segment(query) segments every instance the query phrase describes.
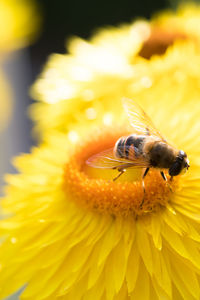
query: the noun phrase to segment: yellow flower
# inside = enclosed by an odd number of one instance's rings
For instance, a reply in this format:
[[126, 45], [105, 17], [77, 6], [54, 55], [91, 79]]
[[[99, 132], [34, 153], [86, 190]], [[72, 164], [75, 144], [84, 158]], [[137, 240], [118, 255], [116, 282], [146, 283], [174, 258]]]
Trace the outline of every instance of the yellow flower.
[[[98, 130], [87, 124], [77, 124], [76, 130], [79, 134], [79, 141], [74, 145], [74, 138], [67, 138], [66, 134], [56, 132], [50, 136], [48, 142], [15, 160], [15, 164], [21, 173], [7, 177], [9, 184], [6, 189], [6, 196], [2, 203], [5, 218], [0, 223], [2, 242], [0, 253], [1, 274], [0, 279], [0, 294], [1, 300], [21, 287], [26, 286], [20, 299], [73, 299], [96, 300], [100, 299], [117, 300], [139, 299], [198, 300], [200, 296], [200, 233], [199, 172], [200, 158], [199, 116], [200, 110], [199, 102], [191, 96], [189, 99], [174, 97], [174, 88], [169, 90], [166, 82], [166, 88], [156, 82], [154, 102], [141, 99], [142, 106], [149, 112], [157, 126], [169, 140], [187, 153], [190, 160], [191, 167], [185, 175], [177, 176], [172, 183], [166, 184], [157, 170], [152, 170], [145, 179], [146, 195], [142, 209], [140, 205], [143, 195], [140, 174], [131, 169], [114, 183], [112, 179], [118, 173], [114, 170], [108, 171], [90, 168], [85, 163], [88, 157], [110, 147], [120, 135], [127, 134], [127, 118], [120, 107], [121, 120], [111, 126], [103, 126]], [[79, 117], [80, 112], [74, 109], [73, 113]], [[162, 97], [166, 92], [169, 97]]]
[[[159, 18], [148, 22], [140, 20], [129, 25], [125, 25], [118, 28], [103, 29], [94, 35], [89, 42], [83, 40], [78, 38], [73, 38], [68, 44], [68, 54], [61, 55], [57, 54], [53, 54], [50, 58], [43, 72], [32, 88], [32, 95], [38, 102], [33, 105], [31, 109], [31, 115], [36, 123], [36, 132], [43, 136], [50, 134], [55, 130], [71, 134], [74, 134], [74, 128], [78, 122], [83, 123], [87, 122], [89, 126], [98, 121], [100, 125], [114, 123], [120, 117], [116, 114], [120, 111], [121, 98], [126, 94], [132, 97], [132, 92], [135, 88], [135, 81], [138, 89], [146, 87], [147, 91], [152, 85], [152, 81], [142, 71], [146, 64], [155, 60], [155, 55], [158, 54], [158, 62], [161, 72], [166, 68], [174, 72], [178, 64], [180, 72], [175, 74], [180, 78], [180, 82], [184, 76], [186, 81], [193, 82], [193, 77], [198, 78], [199, 74], [189, 72], [191, 68], [191, 61], [199, 61], [199, 44], [194, 42], [194, 35], [190, 32], [185, 32], [185, 27], [181, 25], [185, 19], [186, 11], [180, 26], [168, 26], [167, 19], [162, 24]], [[178, 39], [183, 39], [183, 46], [177, 43]], [[78, 118], [72, 111], [79, 110]], [[184, 40], [187, 40], [190, 46], [184, 46]], [[159, 58], [160, 53], [162, 54], [163, 64]], [[177, 48], [172, 46], [173, 43], [177, 44]], [[157, 79], [163, 81], [163, 77]], [[179, 20], [179, 15], [175, 17]], [[195, 28], [199, 26], [195, 23]]]
[[[37, 81], [34, 89], [41, 92], [40, 96], [47, 101], [55, 97], [57, 103], [46, 103], [44, 102], [36, 103], [32, 109], [32, 114], [37, 122], [37, 131], [43, 135], [51, 134], [52, 131], [57, 130], [73, 135], [77, 135], [75, 128], [77, 123], [86, 123], [93, 126], [98, 122], [100, 126], [115, 124], [120, 117], [121, 109], [121, 98], [125, 95], [138, 101], [141, 97], [153, 103], [158, 91], [158, 97], [161, 97], [160, 92], [160, 86], [163, 85], [163, 90], [162, 99], [168, 98], [168, 92], [169, 86], [173, 91], [173, 98], [178, 97], [186, 99], [189, 97], [198, 99], [200, 91], [199, 82], [199, 74], [200, 54], [198, 46], [192, 42], [176, 42], [175, 45], [169, 48], [164, 56], [154, 56], [147, 64], [145, 59], [137, 58], [132, 68], [130, 74], [122, 74], [119, 76], [108, 75], [96, 73], [94, 78], [85, 81], [74, 81], [74, 96], [70, 96], [69, 99], [65, 99], [66, 91], [68, 87], [72, 87], [70, 76], [63, 74], [68, 72], [67, 61], [67, 56], [62, 55], [52, 57], [47, 67], [44, 77]], [[69, 78], [69, 86], [66, 85], [67, 78]], [[78, 110], [78, 114], [73, 112]]]
[[[51, 56], [41, 76], [36, 82], [32, 90], [33, 97], [42, 102], [34, 104], [31, 113], [34, 119], [38, 123], [37, 131], [43, 134], [43, 130], [50, 131], [56, 129], [66, 132], [73, 131], [73, 127], [78, 121], [82, 122], [86, 122], [90, 125], [94, 122], [98, 121], [102, 124], [107, 124], [113, 121], [113, 111], [115, 108], [112, 101], [116, 101], [116, 111], [119, 111], [120, 99], [126, 88], [128, 83], [135, 75], [133, 64], [135, 57], [142, 45], [143, 41], [147, 39], [150, 33], [150, 29], [148, 23], [144, 21], [138, 21], [130, 25], [124, 25], [118, 28], [114, 28], [104, 29], [100, 31], [88, 42], [74, 37], [69, 43], [68, 48], [69, 54], [62, 55], [56, 54]], [[77, 116], [73, 112], [78, 109], [81, 113]]]
[[39, 21], [38, 12], [37, 14], [36, 8], [33, 1], [29, 0], [0, 0], [0, 52], [5, 52], [23, 47], [30, 43], [33, 39], [38, 29]]

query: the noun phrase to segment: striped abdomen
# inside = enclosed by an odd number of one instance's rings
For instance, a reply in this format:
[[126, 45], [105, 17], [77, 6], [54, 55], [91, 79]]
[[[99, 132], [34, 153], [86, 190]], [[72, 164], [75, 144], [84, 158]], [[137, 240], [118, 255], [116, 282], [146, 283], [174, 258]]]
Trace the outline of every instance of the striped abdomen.
[[116, 157], [121, 158], [130, 159], [128, 160], [134, 159], [142, 155], [143, 151], [143, 147], [145, 140], [147, 137], [148, 136], [136, 135], [131, 135], [127, 137], [121, 137], [116, 143], [114, 148], [114, 152]]

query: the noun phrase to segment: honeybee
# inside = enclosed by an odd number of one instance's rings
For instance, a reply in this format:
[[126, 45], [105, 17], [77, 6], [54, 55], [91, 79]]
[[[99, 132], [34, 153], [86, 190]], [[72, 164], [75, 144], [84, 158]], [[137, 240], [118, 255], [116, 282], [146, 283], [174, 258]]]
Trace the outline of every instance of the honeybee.
[[139, 105], [131, 99], [125, 98], [122, 100], [124, 109], [128, 117], [130, 123], [133, 128], [133, 134], [124, 137], [120, 137], [116, 142], [114, 148], [109, 149], [104, 151], [89, 158], [86, 163], [91, 167], [100, 168], [116, 169], [120, 173], [112, 180], [116, 180], [129, 168], [144, 168], [145, 170], [142, 177], [142, 182], [145, 195], [144, 179], [150, 168], [155, 168], [159, 170], [163, 180], [168, 181], [163, 170], [163, 169], [167, 169], [170, 176], [170, 181], [175, 176], [179, 175], [183, 169], [188, 170], [189, 166], [189, 161], [186, 153], [182, 150], [178, 150], [171, 146], [167, 142], [153, 124], [151, 120]]

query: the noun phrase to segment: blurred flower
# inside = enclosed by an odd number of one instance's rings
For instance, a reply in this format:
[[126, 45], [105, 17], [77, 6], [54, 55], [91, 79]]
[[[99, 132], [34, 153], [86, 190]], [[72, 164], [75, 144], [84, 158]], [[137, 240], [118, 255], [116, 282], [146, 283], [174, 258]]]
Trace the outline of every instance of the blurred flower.
[[[55, 130], [63, 132], [73, 132], [77, 122], [86, 122], [92, 125], [94, 121], [100, 124], [114, 123], [119, 117], [117, 113], [121, 104], [121, 97], [127, 94], [131, 97], [136, 85], [138, 89], [145, 87], [147, 91], [152, 87], [153, 82], [142, 70], [153, 61], [153, 66], [160, 66], [159, 70], [163, 73], [165, 68], [174, 74], [172, 78], [170, 77], [168, 82], [172, 84], [175, 76], [181, 88], [183, 76], [188, 85], [194, 80], [198, 81], [199, 74], [194, 69], [200, 60], [199, 53], [199, 45], [197, 41], [198, 31], [196, 30], [199, 20], [198, 16], [199, 6], [187, 5], [179, 8], [177, 13], [161, 13], [150, 22], [139, 20], [129, 25], [125, 25], [118, 28], [108, 28], [98, 31], [89, 42], [78, 38], [71, 39], [68, 43], [68, 54], [63, 55], [55, 54], [51, 56], [43, 72], [32, 88], [32, 96], [39, 101], [32, 106], [31, 115], [36, 122], [36, 132], [43, 136]], [[78, 118], [73, 112], [76, 108], [80, 112]], [[193, 89], [192, 93], [199, 93], [199, 85], [197, 90]], [[182, 40], [183, 46], [179, 45], [176, 40]], [[159, 74], [157, 80], [165, 80]], [[158, 57], [162, 54], [163, 64]], [[184, 42], [188, 42], [190, 46], [185, 46]], [[177, 43], [177, 47], [170, 48]], [[196, 60], [195, 65], [190, 63]], [[156, 64], [156, 56], [158, 60]]]
[[[168, 89], [166, 79], [166, 90], [157, 82], [153, 101], [140, 100], [146, 111], [154, 110], [154, 120], [166, 137], [187, 153], [191, 163], [191, 168], [186, 174], [175, 179], [170, 189], [157, 171], [153, 170], [145, 179], [147, 197], [141, 210], [140, 205], [143, 195], [140, 174], [130, 170], [115, 182], [111, 180], [116, 174], [116, 170], [106, 171], [87, 167], [85, 162], [88, 157], [110, 147], [118, 137], [127, 133], [127, 122], [125, 114], [119, 122], [107, 127], [103, 126], [97, 130], [86, 124], [77, 124], [76, 131], [80, 136], [72, 133], [68, 137], [64, 134], [56, 132], [50, 136], [48, 142], [15, 160], [15, 164], [22, 174], [8, 176], [7, 196], [2, 202], [5, 217], [1, 222], [2, 244], [0, 250], [1, 273], [0, 280], [0, 295], [2, 299], [26, 284], [21, 299], [96, 299], [121, 299], [173, 299], [196, 300], [200, 298], [199, 276], [200, 266], [200, 242], [199, 185], [200, 143], [198, 122], [200, 110], [199, 103], [192, 98], [190, 104], [187, 99], [174, 97], [174, 88]], [[163, 93], [168, 90], [168, 98], [163, 100]], [[79, 117], [80, 112], [74, 108], [73, 113]]]
[[35, 36], [38, 29], [39, 22], [39, 18], [34, 1], [30, 0], [0, 0], [0, 53], [4, 53], [10, 50], [13, 50], [24, 47], [32, 41]]
[[[69, 54], [63, 55], [56, 54], [52, 55], [40, 78], [36, 82], [32, 90], [33, 97], [41, 101], [32, 106], [31, 114], [35, 121], [37, 121], [37, 132], [43, 135], [43, 130], [50, 131], [56, 129], [60, 131], [69, 132], [76, 126], [77, 121], [92, 124], [94, 120], [102, 124], [109, 124], [113, 122], [115, 111], [119, 113], [119, 109], [121, 96], [127, 88], [127, 82], [130, 82], [136, 74], [133, 65], [136, 54], [140, 49], [144, 40], [148, 38], [150, 29], [148, 23], [144, 21], [139, 21], [129, 25], [124, 25], [118, 28], [108, 28], [100, 31], [88, 42], [78, 38], [73, 38], [69, 43], [68, 48]], [[78, 118], [74, 112], [78, 109], [79, 111]]]
[[[190, 41], [177, 42], [166, 51], [165, 55], [161, 56], [153, 56], [148, 62], [144, 59], [138, 57], [130, 68], [130, 73], [125, 72], [120, 75], [104, 74], [96, 72], [95, 76], [85, 81], [81, 80], [71, 80], [71, 75], [67, 72], [70, 70], [68, 62], [72, 59], [64, 55], [54, 55], [48, 64], [43, 76], [36, 83], [34, 87], [34, 91], [43, 101], [35, 104], [32, 108], [32, 115], [36, 121], [37, 131], [43, 135], [47, 135], [53, 131], [58, 130], [65, 133], [74, 132], [77, 123], [87, 123], [93, 126], [99, 122], [98, 126], [115, 124], [120, 117], [121, 113], [121, 98], [125, 95], [130, 98], [134, 97], [137, 101], [141, 98], [146, 98], [146, 101], [154, 102], [154, 98], [158, 96], [154, 92], [158, 90], [159, 97], [168, 98], [170, 93], [169, 88], [174, 91], [173, 98], [177, 97], [187, 99], [199, 98], [200, 91], [199, 78], [200, 53], [198, 45]], [[73, 89], [73, 93], [66, 100], [66, 94]], [[160, 86], [163, 85], [163, 94], [160, 96]], [[73, 111], [79, 111], [78, 115]]]

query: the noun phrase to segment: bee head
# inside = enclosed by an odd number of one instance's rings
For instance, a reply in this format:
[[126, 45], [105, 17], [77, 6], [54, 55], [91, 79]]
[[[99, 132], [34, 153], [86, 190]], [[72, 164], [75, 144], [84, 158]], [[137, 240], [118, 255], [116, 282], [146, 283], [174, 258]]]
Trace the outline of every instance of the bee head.
[[170, 176], [174, 176], [179, 175], [182, 171], [186, 171], [190, 167], [188, 157], [187, 159], [187, 154], [182, 150], [180, 150], [176, 158], [176, 159], [169, 169], [169, 174]]

